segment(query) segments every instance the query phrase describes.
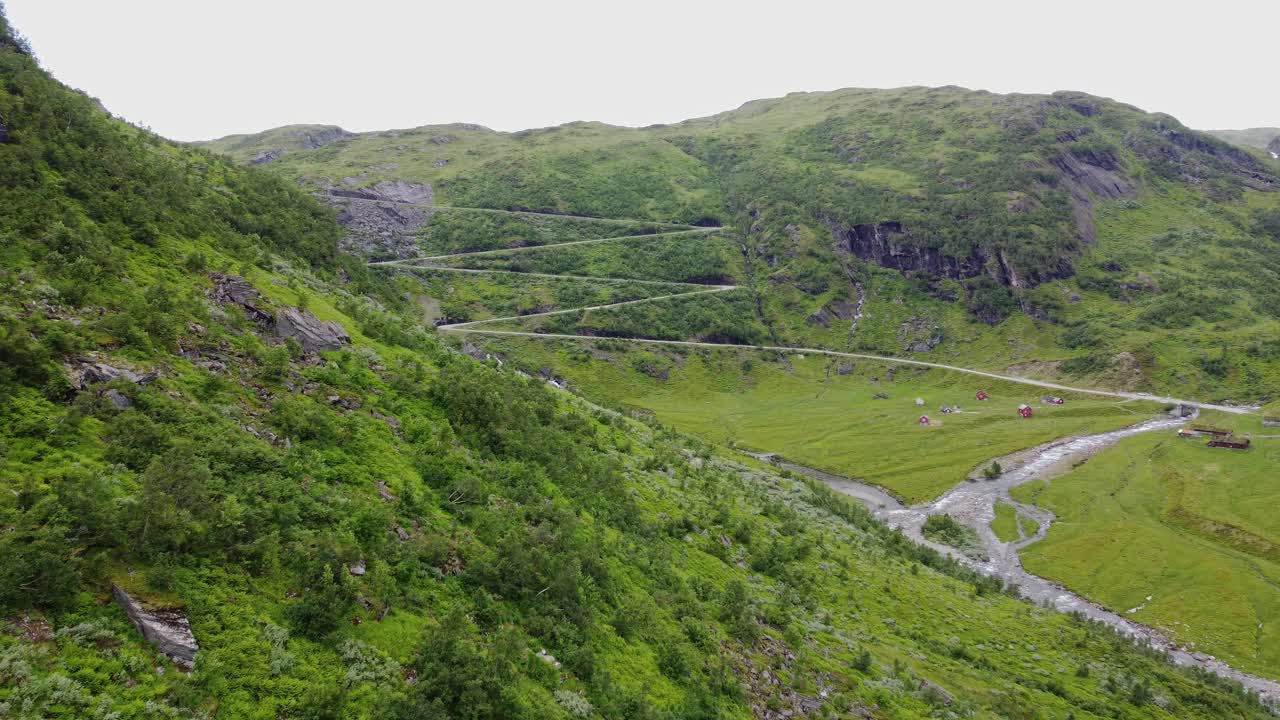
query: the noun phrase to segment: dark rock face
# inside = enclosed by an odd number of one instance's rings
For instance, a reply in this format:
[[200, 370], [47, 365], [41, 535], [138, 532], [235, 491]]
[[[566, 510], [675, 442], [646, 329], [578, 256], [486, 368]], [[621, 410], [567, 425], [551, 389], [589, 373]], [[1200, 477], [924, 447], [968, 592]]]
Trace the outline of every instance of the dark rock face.
[[1069, 277], [1074, 274], [1074, 268], [1064, 259], [1059, 265], [1030, 269], [1015, 268], [1002, 251], [992, 255], [977, 247], [964, 257], [949, 256], [938, 249], [919, 242], [898, 221], [856, 225], [850, 228], [833, 227], [839, 249], [846, 251], [865, 261], [872, 262], [883, 267], [897, 270], [908, 276], [919, 274], [934, 278], [965, 280], [986, 274], [1007, 287], [1030, 288], [1049, 281]]
[[923, 273], [930, 276], [965, 280], [983, 273], [986, 258], [978, 250], [963, 259], [945, 255], [938, 249], [917, 244], [910, 233], [898, 222], [881, 223], [856, 225], [846, 230], [837, 230], [838, 242], [843, 249], [864, 260], [905, 273]]
[[274, 330], [276, 336], [283, 339], [294, 338], [306, 352], [312, 352], [336, 350], [352, 342], [349, 336], [339, 323], [328, 321], [321, 321], [311, 313], [293, 308], [282, 309], [275, 321]]
[[1174, 145], [1185, 150], [1199, 152], [1224, 159], [1244, 168], [1257, 169], [1257, 162], [1246, 152], [1235, 146], [1223, 141], [1212, 140], [1207, 136], [1190, 133], [1186, 133], [1171, 129], [1164, 132], [1165, 137]]
[[243, 277], [214, 273], [211, 277], [214, 283], [212, 299], [224, 305], [229, 304], [239, 305], [250, 319], [262, 325], [269, 325], [272, 321], [272, 314], [258, 305], [259, 293]]
[[103, 363], [92, 363], [81, 367], [80, 384], [82, 389], [95, 384], [109, 382], [118, 378], [122, 378], [133, 383], [138, 383], [142, 378], [128, 369], [119, 368]]
[[1230, 174], [1249, 187], [1260, 190], [1272, 190], [1280, 186], [1280, 178], [1253, 156], [1240, 148], [1210, 136], [1176, 127], [1171, 128], [1158, 125], [1154, 128], [1161, 140], [1154, 142], [1138, 142], [1134, 148], [1137, 153], [1160, 167], [1170, 169], [1187, 182], [1198, 183], [1222, 174]]
[[1069, 193], [1078, 238], [1084, 246], [1095, 244], [1097, 235], [1093, 215], [1093, 198], [1112, 199], [1132, 197], [1135, 193], [1135, 186], [1119, 173], [1119, 163], [1113, 154], [1091, 150], [1067, 150], [1052, 161], [1053, 167], [1059, 171], [1062, 185]]
[[1280, 159], [1280, 136], [1276, 136], [1268, 145], [1266, 149], [1271, 155], [1273, 158]]
[[336, 188], [329, 190], [325, 200], [338, 210], [338, 221], [348, 230], [341, 243], [343, 249], [372, 259], [402, 259], [420, 254], [416, 239], [417, 231], [431, 218], [434, 193], [431, 185], [410, 183], [402, 181], [383, 181], [371, 187], [363, 188]]
[[151, 643], [160, 652], [168, 657], [181, 669], [188, 672], [192, 670], [199, 647], [191, 631], [188, 620], [182, 612], [174, 608], [152, 608], [143, 605], [113, 583], [112, 588], [113, 597], [147, 641]]
[[9, 142], [9, 134], [7, 128], [4, 123], [3, 118], [0, 118], [0, 143], [5, 143]]

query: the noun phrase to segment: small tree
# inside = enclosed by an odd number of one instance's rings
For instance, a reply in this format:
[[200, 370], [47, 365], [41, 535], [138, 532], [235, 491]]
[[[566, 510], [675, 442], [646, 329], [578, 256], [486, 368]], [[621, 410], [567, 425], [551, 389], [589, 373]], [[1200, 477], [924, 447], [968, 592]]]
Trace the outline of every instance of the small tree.
[[988, 480], [994, 480], [1000, 477], [1004, 471], [998, 462], [994, 461], [982, 471], [984, 476]]

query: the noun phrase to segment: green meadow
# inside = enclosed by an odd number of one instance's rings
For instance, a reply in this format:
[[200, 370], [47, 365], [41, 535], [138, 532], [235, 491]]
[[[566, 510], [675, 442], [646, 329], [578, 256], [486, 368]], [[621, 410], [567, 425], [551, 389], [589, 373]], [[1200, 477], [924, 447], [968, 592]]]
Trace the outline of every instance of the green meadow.
[[[1280, 516], [1274, 511], [1280, 504], [1280, 439], [1257, 438], [1248, 451], [1209, 448], [1203, 438], [1179, 438], [1171, 431], [1134, 436], [1103, 452], [1066, 476], [1015, 488], [1014, 498], [1052, 510], [1058, 517], [1044, 540], [1025, 549], [1022, 559], [1028, 571], [1051, 578], [1138, 621], [1161, 628], [1175, 638], [1251, 672], [1280, 677]], [[1259, 418], [1209, 413], [1200, 419], [1203, 423], [1247, 433], [1264, 434]]]
[[[815, 355], [769, 353], [753, 350], [693, 350], [641, 349], [614, 339], [589, 342], [471, 336], [537, 369], [552, 368], [588, 397], [614, 406], [655, 416], [660, 421], [710, 442], [762, 453], [778, 453], [787, 459], [840, 475], [868, 480], [913, 503], [931, 499], [963, 480], [977, 467], [999, 456], [1063, 437], [1107, 431], [1139, 422], [1161, 410], [1157, 404], [1068, 394], [1065, 406], [1042, 406], [1039, 389], [1014, 383], [996, 382], [959, 373], [866, 361], [841, 361]], [[1032, 404], [1035, 415], [1031, 420], [1020, 419], [1015, 410], [1022, 403]], [[941, 405], [960, 405], [965, 412], [945, 415], [938, 412]], [[979, 403], [973, 398], [979, 388], [991, 393], [991, 400]], [[928, 428], [917, 424], [922, 413], [931, 417]]]

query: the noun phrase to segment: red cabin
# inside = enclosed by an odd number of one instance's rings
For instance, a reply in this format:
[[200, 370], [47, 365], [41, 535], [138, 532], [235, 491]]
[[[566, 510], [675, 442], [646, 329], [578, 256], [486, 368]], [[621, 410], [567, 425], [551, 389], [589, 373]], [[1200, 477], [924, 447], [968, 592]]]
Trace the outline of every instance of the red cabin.
[[988, 395], [984, 390], [979, 390], [976, 394], [976, 401], [985, 401], [989, 399]]
[[918, 421], [920, 426], [929, 426], [931, 423], [930, 418], [926, 415], [921, 415]]
[[1021, 417], [1025, 419], [1030, 419], [1033, 415], [1033, 411], [1031, 407], [1024, 404], [1018, 407], [1018, 412]]

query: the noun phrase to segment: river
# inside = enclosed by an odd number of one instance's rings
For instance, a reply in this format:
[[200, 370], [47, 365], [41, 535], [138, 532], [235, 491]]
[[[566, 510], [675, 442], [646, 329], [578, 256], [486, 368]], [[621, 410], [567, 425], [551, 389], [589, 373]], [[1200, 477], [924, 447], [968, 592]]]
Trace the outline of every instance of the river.
[[[829, 487], [864, 504], [877, 518], [921, 544], [937, 550], [982, 573], [1000, 578], [1030, 601], [1065, 613], [1076, 612], [1165, 652], [1176, 665], [1200, 668], [1240, 683], [1271, 704], [1280, 704], [1280, 682], [1242, 672], [1211, 656], [1184, 648], [1156, 629], [1139, 624], [1080, 596], [1052, 581], [1026, 572], [1017, 551], [1043, 538], [1055, 518], [1050, 511], [1011, 500], [1009, 489], [1034, 480], [1051, 479], [1125, 438], [1142, 433], [1171, 430], [1186, 422], [1188, 418], [1158, 418], [1115, 431], [1052, 442], [999, 460], [1012, 466], [996, 480], [965, 481], [930, 503], [906, 507], [884, 489], [789, 462], [770, 455], [755, 455], [779, 466], [820, 480]], [[975, 560], [946, 545], [930, 541], [922, 535], [922, 525], [930, 515], [947, 514], [977, 531], [988, 559]], [[1040, 523], [1036, 534], [1007, 544], [999, 540], [990, 527], [998, 500], [1011, 504], [1023, 515]]]

